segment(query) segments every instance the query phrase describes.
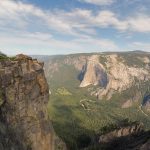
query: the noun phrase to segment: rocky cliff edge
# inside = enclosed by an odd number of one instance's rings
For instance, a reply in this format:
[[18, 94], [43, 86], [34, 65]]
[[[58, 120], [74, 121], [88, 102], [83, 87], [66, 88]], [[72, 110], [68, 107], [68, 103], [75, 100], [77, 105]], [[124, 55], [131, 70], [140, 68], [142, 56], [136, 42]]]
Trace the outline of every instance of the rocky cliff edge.
[[14, 60], [0, 60], [0, 149], [3, 150], [52, 150], [57, 149], [55, 145], [59, 146], [62, 150], [65, 146], [55, 135], [50, 121], [49, 120], [46, 107], [49, 99], [49, 90], [47, 82], [44, 74], [43, 67], [44, 64], [37, 61], [37, 60], [27, 56], [21, 54], [16, 56]]

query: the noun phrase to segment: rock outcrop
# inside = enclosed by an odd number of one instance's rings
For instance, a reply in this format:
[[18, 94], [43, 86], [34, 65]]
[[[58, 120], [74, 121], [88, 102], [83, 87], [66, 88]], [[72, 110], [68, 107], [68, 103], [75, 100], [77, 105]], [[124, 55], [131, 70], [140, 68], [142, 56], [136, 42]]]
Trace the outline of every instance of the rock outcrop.
[[[132, 86], [142, 82], [146, 82], [150, 80], [149, 73], [150, 73], [147, 65], [148, 61], [148, 57], [145, 62], [145, 58], [142, 63], [146, 63], [144, 67], [138, 66], [135, 65], [137, 64], [130, 65], [126, 63], [126, 59], [123, 56], [115, 54], [107, 54], [103, 55], [92, 55], [87, 61], [86, 70], [84, 67], [80, 73], [84, 74], [83, 78], [81, 81], [80, 87], [86, 87], [89, 85], [98, 85], [102, 88], [97, 88], [99, 89], [91, 92], [94, 95], [98, 96], [99, 98], [100, 99], [105, 96], [105, 98], [109, 99], [116, 93], [120, 93], [132, 87]], [[140, 60], [141, 59], [137, 58], [138, 59]]]
[[150, 148], [150, 131], [144, 131], [143, 129], [143, 125], [141, 124], [134, 124], [136, 125], [126, 126], [128, 127], [123, 127], [119, 129], [117, 129], [111, 132], [104, 135], [101, 135], [99, 140], [99, 144], [102, 145], [103, 143], [103, 149], [108, 150], [142, 150], [149, 150]]
[[97, 56], [95, 55], [93, 55], [88, 61], [81, 73], [83, 77], [81, 78], [83, 78], [81, 82], [80, 87], [85, 87], [91, 85], [98, 85], [102, 87], [106, 87], [107, 85], [108, 79], [107, 75], [104, 70], [102, 65], [99, 62], [99, 60]]
[[[95, 96], [99, 99], [103, 99], [108, 100], [116, 99], [117, 97], [121, 99], [120, 107], [125, 108], [132, 107], [134, 104], [139, 106], [146, 92], [150, 93], [150, 53], [142, 52], [108, 52], [104, 53], [80, 54], [61, 56], [46, 57], [41, 58], [45, 63], [45, 70], [46, 76], [48, 80], [53, 82], [55, 77], [60, 74], [65, 72], [67, 75], [61, 78], [59, 75], [59, 79], [66, 81], [72, 84], [73, 82], [78, 84], [79, 88], [85, 88], [90, 95]], [[149, 107], [149, 101], [142, 106], [148, 109]]]
[[27, 56], [23, 55], [18, 55], [13, 61], [9, 60], [4, 60], [0, 61], [0, 149], [3, 150], [52, 150], [56, 149], [55, 145], [62, 144], [62, 147], [66, 147], [56, 138], [53, 128], [49, 120], [47, 112], [47, 105], [49, 98], [49, 90], [47, 82], [44, 74], [43, 67], [43, 63], [38, 62], [37, 60]]
[[134, 134], [137, 134], [141, 132], [142, 130], [143, 132], [143, 125], [141, 124], [134, 124], [136, 125], [126, 126], [128, 127], [123, 127], [119, 129], [117, 129], [104, 135], [101, 135], [99, 141], [100, 143], [104, 143], [111, 142], [113, 139], [127, 136]]

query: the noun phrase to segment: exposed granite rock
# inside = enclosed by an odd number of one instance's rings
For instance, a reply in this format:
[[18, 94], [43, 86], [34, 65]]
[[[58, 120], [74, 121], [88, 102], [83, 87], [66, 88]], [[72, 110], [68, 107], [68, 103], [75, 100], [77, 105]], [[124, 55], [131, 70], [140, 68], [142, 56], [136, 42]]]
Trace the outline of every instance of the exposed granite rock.
[[[56, 59], [50, 58], [44, 58], [43, 60], [43, 57], [41, 58], [42, 57], [38, 58], [45, 62], [45, 73], [46, 77], [48, 77], [53, 78], [53, 74], [57, 72], [59, 72], [60, 68], [64, 65], [71, 65], [75, 67], [75, 69], [78, 69], [76, 70], [81, 71], [84, 65], [85, 65], [88, 58], [87, 56], [81, 56], [73, 57], [70, 55], [71, 56], [67, 56], [64, 60], [63, 58], [61, 61], [58, 59], [54, 57]], [[51, 71], [51, 75], [50, 73]]]
[[[116, 54], [106, 54], [104, 55], [93, 55], [87, 59], [87, 63], [85, 68], [84, 66], [82, 70], [81, 71], [81, 76], [80, 80], [81, 82], [80, 87], [86, 87], [89, 85], [99, 85], [99, 86], [95, 91], [95, 87], [93, 92], [92, 90], [90, 94], [97, 96], [100, 100], [103, 96], [104, 97], [108, 100], [112, 98], [113, 94], [118, 93], [120, 93], [130, 88], [138, 83], [145, 82], [149, 80], [150, 80], [149, 73], [150, 75], [149, 67], [147, 67], [147, 65], [149, 58], [145, 57], [141, 60], [145, 66], [145, 67], [138, 66], [138, 67], [133, 65], [131, 66], [127, 64], [125, 59], [121, 56]], [[132, 101], [128, 101], [125, 105], [125, 107], [132, 106]], [[140, 57], [138, 57], [138, 58], [140, 62]], [[102, 58], [106, 60], [101, 60]], [[138, 99], [139, 101], [139, 96]]]
[[107, 74], [106, 73], [102, 66], [99, 62], [98, 56], [97, 55], [93, 55], [88, 61], [84, 69], [83, 69], [81, 73], [83, 77], [83, 80], [81, 82], [80, 87], [85, 87], [91, 85], [100, 85], [102, 87], [106, 87], [108, 80]]
[[127, 100], [124, 104], [123, 102], [122, 108], [128, 108], [132, 106], [133, 105], [133, 101], [131, 100]]
[[137, 104], [139, 99], [141, 99], [141, 97], [138, 91], [138, 93], [134, 92], [137, 93], [131, 98], [127, 100], [122, 104], [122, 108], [128, 108], [132, 106], [134, 105], [132, 104]]
[[99, 144], [102, 145], [103, 145], [103, 149], [108, 150], [142, 150], [150, 150], [150, 131], [144, 131], [143, 128], [142, 124], [138, 124], [130, 126], [126, 127], [123, 127], [117, 130], [115, 130], [111, 132], [101, 136], [99, 140]]
[[[134, 103], [138, 104], [141, 102], [146, 91], [150, 91], [150, 75], [149, 77], [150, 71], [150, 53], [126, 52], [111, 52], [107, 53], [108, 52], [104, 53], [80, 54], [61, 56], [54, 56], [50, 57], [50, 56], [45, 57], [41, 56], [41, 60], [45, 61], [45, 70], [46, 76], [49, 81], [56, 75], [61, 73], [64, 66], [66, 72], [75, 69], [75, 74], [72, 78], [80, 80], [79, 87], [86, 88], [88, 93], [92, 95], [97, 97], [97, 99], [103, 99], [110, 100], [115, 98], [120, 95], [122, 101], [120, 104], [122, 108], [126, 108], [130, 107], [134, 105]], [[148, 101], [145, 107], [146, 109], [150, 108]], [[72, 82], [74, 80], [69, 79], [68, 82]]]
[[84, 56], [73, 57], [69, 56], [64, 60], [64, 64], [73, 65], [74, 65], [76, 69], [80, 71], [84, 65], [85, 65], [87, 61], [87, 60], [91, 57], [87, 56], [82, 55]]
[[143, 125], [141, 124], [137, 124], [135, 125], [130, 126], [119, 128], [121, 129], [117, 129], [104, 135], [101, 135], [99, 141], [100, 143], [103, 142], [101, 143], [105, 142], [103, 143], [111, 142], [113, 139], [121, 137], [126, 136], [133, 134], [136, 134], [142, 131], [143, 131]]
[[65, 149], [65, 145], [56, 137], [51, 124], [49, 120], [46, 107], [49, 99], [49, 90], [48, 85], [46, 81], [43, 69], [43, 63], [38, 62], [37, 60], [27, 56], [20, 54], [22, 55], [17, 55], [15, 61], [0, 61], [0, 95], [1, 103], [0, 108], [1, 112], [0, 119], [1, 123], [0, 128], [0, 149], [3, 150], [46, 150], [53, 150], [58, 148], [58, 144], [56, 145], [58, 142], [62, 144], [61, 149]]

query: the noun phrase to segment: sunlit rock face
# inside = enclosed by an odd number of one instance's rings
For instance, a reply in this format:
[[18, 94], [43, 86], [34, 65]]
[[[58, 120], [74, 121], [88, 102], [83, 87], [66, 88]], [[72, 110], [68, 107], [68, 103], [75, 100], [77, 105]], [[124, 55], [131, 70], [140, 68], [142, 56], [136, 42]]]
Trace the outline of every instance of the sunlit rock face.
[[103, 67], [99, 62], [97, 55], [93, 55], [88, 61], [84, 68], [83, 69], [81, 73], [82, 77], [81, 79], [82, 79], [80, 86], [81, 87], [85, 87], [91, 85], [98, 85], [102, 87], [106, 87], [108, 80], [107, 74], [106, 73], [104, 69], [103, 68]]
[[[13, 61], [9, 60], [0, 61], [0, 82], [1, 100], [2, 98], [1, 107], [1, 114], [0, 118], [1, 122], [5, 128], [4, 132], [1, 136], [1, 144], [0, 142], [1, 149], [5, 149], [25, 150], [29, 149], [34, 150], [54, 150], [56, 143], [56, 137], [54, 133], [53, 128], [49, 120], [46, 107], [49, 99], [49, 90], [47, 82], [44, 74], [43, 67], [43, 63], [38, 62], [37, 60], [27, 56], [23, 55], [18, 55]], [[7, 142], [8, 139], [8, 144]]]
[[[144, 91], [142, 93], [140, 88], [146, 85], [145, 83], [150, 81], [150, 75], [149, 77], [150, 72], [149, 67], [149, 58], [147, 57], [132, 55], [132, 57], [128, 54], [127, 56], [122, 54], [118, 54], [112, 53], [114, 54], [100, 54], [88, 56], [87, 59], [86, 63], [83, 67], [79, 75], [79, 80], [81, 81], [80, 86], [81, 87], [87, 87], [87, 89], [89, 85], [97, 87], [92, 89], [94, 90], [89, 90], [91, 91], [91, 95], [95, 95], [99, 99], [103, 99], [101, 98], [105, 97], [105, 99], [110, 100], [114, 94], [120, 94], [127, 90], [131, 88], [133, 89], [134, 87], [134, 94], [127, 99], [125, 103], [122, 106], [122, 108], [127, 108], [132, 106], [134, 102], [138, 102], [137, 101], [142, 99]], [[147, 101], [147, 106], [149, 106], [149, 104]], [[135, 61], [131, 59], [136, 59], [136, 61]]]
[[[65, 80], [70, 83], [74, 82], [79, 88], [84, 88], [90, 95], [95, 96], [100, 100], [103, 99], [108, 100], [112, 100], [116, 96], [120, 96], [121, 101], [122, 99], [121, 106], [122, 108], [126, 108], [131, 107], [135, 104], [141, 105], [144, 96], [147, 91], [150, 95], [150, 53], [142, 52], [134, 51], [136, 52], [107, 52], [101, 53], [81, 54], [77, 54], [62, 56], [45, 57], [41, 56], [40, 59], [45, 62], [45, 72], [47, 79], [52, 81], [56, 75], [60, 75], [62, 73], [66, 72], [66, 77], [73, 77], [69, 80], [61, 78], [61, 81]], [[148, 100], [146, 104], [142, 106], [146, 108], [147, 110], [149, 106]]]

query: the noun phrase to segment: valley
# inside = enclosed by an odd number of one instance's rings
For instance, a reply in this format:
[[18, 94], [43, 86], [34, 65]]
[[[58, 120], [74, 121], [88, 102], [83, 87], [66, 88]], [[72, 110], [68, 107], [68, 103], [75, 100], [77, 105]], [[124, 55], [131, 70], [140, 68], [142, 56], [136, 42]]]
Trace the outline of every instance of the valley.
[[[145, 150], [149, 147], [150, 131], [150, 97], [149, 58], [149, 54], [145, 53], [126, 53], [120, 54], [121, 53], [88, 54], [79, 54], [59, 56], [33, 56], [34, 58], [21, 54], [14, 57], [9, 57], [3, 54], [0, 55], [0, 64], [1, 70], [0, 83], [1, 87], [0, 92], [0, 108], [1, 112], [0, 121], [0, 149], [5, 150], [12, 148], [18, 150], [22, 149], [57, 150], [111, 150], [115, 145], [115, 150], [124, 149], [133, 149]], [[129, 55], [133, 59], [141, 60], [140, 64], [136, 62], [129, 63], [130, 60], [126, 59], [125, 55]], [[19, 140], [22, 135], [24, 140]]]
[[[94, 61], [92, 60], [92, 63], [90, 67], [89, 78], [86, 69], [86, 74], [84, 74], [82, 78], [86, 76], [87, 79], [84, 78], [82, 83], [79, 79], [79, 75], [81, 75], [83, 66], [87, 63], [87, 61], [92, 56], [92, 59], [95, 54], [74, 54], [76, 55], [64, 56], [57, 56], [51, 59], [47, 55], [46, 59], [38, 58], [44, 61], [45, 59], [45, 72], [49, 85], [51, 92], [49, 104], [48, 106], [49, 114], [56, 132], [66, 143], [69, 149], [73, 150], [80, 149], [94, 145], [96, 136], [106, 132], [104, 129], [110, 126], [117, 126], [125, 120], [129, 123], [132, 122], [140, 122], [144, 124], [145, 131], [150, 129], [150, 112], [141, 104], [145, 94], [149, 93], [149, 79], [138, 81], [136, 78], [134, 79], [135, 83], [131, 82], [132, 77], [128, 79], [128, 75], [124, 76], [123, 72], [123, 78], [117, 79], [117, 84], [111, 84], [118, 86], [118, 90], [110, 90], [111, 88], [107, 89], [110, 84], [103, 89], [103, 84], [96, 84], [99, 79], [99, 75], [95, 78], [95, 73], [92, 69], [94, 68], [95, 64], [99, 63], [98, 60]], [[128, 53], [122, 54], [119, 53], [120, 59], [119, 58], [120, 63], [127, 61], [125, 64], [125, 68], [127, 69], [128, 65], [133, 67], [134, 72], [131, 74], [136, 74], [136, 69], [141, 68], [142, 62], [136, 62], [134, 59], [138, 57], [145, 58], [147, 54], [131, 53], [131, 56]], [[104, 56], [108, 54], [100, 54], [100, 58], [103, 57], [103, 62], [99, 64], [105, 68], [104, 63], [108, 59]], [[92, 80], [92, 84], [84, 87], [80, 86], [84, 82], [91, 82]], [[100, 90], [101, 91], [107, 94], [102, 96], [98, 95]], [[123, 108], [124, 103], [127, 103], [127, 101], [130, 101], [131, 105], [127, 105]], [[124, 58], [128, 55], [133, 58], [127, 60]], [[139, 72], [147, 72], [144, 69]], [[88, 141], [82, 142], [82, 138]], [[133, 59], [135, 62], [128, 62]], [[145, 74], [145, 78], [150, 77]], [[107, 69], [108, 73], [110, 71], [108, 67]], [[93, 72], [93, 77], [90, 76]], [[128, 80], [127, 83], [123, 80]], [[102, 71], [97, 73], [101, 74]], [[84, 145], [82, 143], [87, 143]], [[102, 74], [105, 75], [105, 72]]]
[[150, 0], [0, 0], [0, 150], [150, 150]]

